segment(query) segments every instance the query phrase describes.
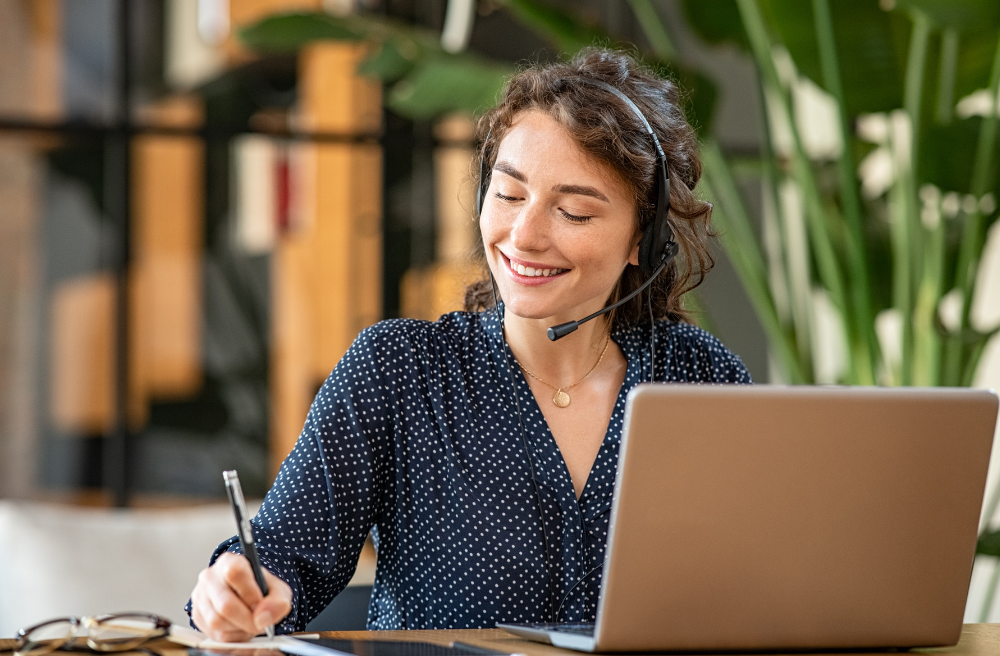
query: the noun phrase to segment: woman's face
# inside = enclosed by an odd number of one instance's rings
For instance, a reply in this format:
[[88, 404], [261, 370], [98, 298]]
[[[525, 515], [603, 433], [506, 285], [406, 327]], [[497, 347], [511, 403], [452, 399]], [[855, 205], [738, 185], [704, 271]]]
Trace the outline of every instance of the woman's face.
[[606, 166], [582, 150], [564, 127], [543, 112], [532, 110], [518, 115], [500, 145], [482, 211], [481, 226], [486, 256], [507, 310], [518, 316], [531, 319], [550, 319], [555, 322], [580, 318], [603, 307], [628, 262], [637, 264], [638, 238], [635, 234], [634, 203], [627, 189]]

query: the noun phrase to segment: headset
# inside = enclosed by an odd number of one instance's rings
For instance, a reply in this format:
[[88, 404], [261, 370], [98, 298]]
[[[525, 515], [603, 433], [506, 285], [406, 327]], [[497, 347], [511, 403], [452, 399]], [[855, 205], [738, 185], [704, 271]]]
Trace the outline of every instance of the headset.
[[[550, 340], [555, 341], [577, 330], [580, 325], [607, 313], [624, 304], [648, 288], [669, 264], [678, 253], [678, 246], [673, 238], [673, 232], [668, 220], [670, 180], [665, 156], [658, 138], [644, 115], [631, 99], [618, 89], [600, 80], [581, 77], [572, 81], [597, 87], [615, 96], [625, 104], [642, 123], [654, 146], [656, 155], [655, 176], [657, 198], [654, 215], [643, 231], [639, 244], [639, 268], [648, 278], [641, 286], [622, 299], [584, 318], [550, 327], [546, 332]], [[501, 329], [504, 359], [509, 373], [521, 435], [532, 483], [539, 509], [539, 517], [542, 528], [543, 546], [547, 584], [550, 578], [548, 564], [549, 552], [540, 495], [524, 427], [513, 369], [508, 358], [506, 342], [503, 334], [504, 320], [500, 313], [495, 281], [491, 271], [490, 276], [496, 316]], [[481, 156], [479, 186], [477, 192], [477, 213], [480, 218], [490, 180], [490, 173], [485, 156]], [[551, 621], [556, 622], [564, 604], [575, 589], [592, 575], [603, 568], [599, 564], [581, 576], [564, 595], [558, 606], [552, 610]], [[650, 383], [655, 379], [655, 328], [653, 324], [652, 297], [650, 293], [649, 306], [651, 329], [650, 358]], [[491, 129], [484, 141], [484, 147], [489, 140]], [[581, 515], [581, 533], [585, 531]]]

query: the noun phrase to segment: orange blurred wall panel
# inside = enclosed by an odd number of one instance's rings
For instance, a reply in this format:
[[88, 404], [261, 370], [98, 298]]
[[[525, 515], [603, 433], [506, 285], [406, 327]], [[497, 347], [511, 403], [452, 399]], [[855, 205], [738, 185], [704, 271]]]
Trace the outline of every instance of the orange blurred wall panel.
[[311, 199], [305, 211], [307, 216], [298, 230], [279, 240], [272, 266], [272, 452], [275, 469], [295, 444], [315, 392], [362, 329], [380, 320], [382, 298], [381, 149], [376, 145], [301, 144], [297, 156], [309, 163], [297, 167]]
[[56, 286], [52, 297], [50, 367], [52, 421], [59, 430], [74, 434], [103, 434], [113, 425], [115, 416], [115, 331], [114, 327], [116, 284], [113, 274], [103, 273], [64, 281]]
[[[374, 143], [347, 143], [313, 142], [296, 144], [294, 155], [300, 216], [290, 231], [279, 239], [272, 264], [271, 454], [274, 472], [297, 440], [315, 392], [362, 329], [380, 320], [382, 300], [381, 147]], [[326, 43], [307, 47], [300, 56], [299, 118], [303, 129], [358, 135], [372, 135], [381, 128], [381, 87], [355, 73], [363, 49], [354, 44]]]
[[309, 10], [320, 11], [323, 7], [323, 0], [229, 0], [229, 12], [231, 25], [237, 29], [242, 26], [261, 19], [272, 14], [285, 12]]
[[381, 223], [381, 152], [377, 146], [352, 146], [341, 144], [315, 145], [315, 221], [309, 243], [309, 258], [313, 269], [311, 298], [317, 335], [312, 362], [312, 376], [320, 380], [325, 378], [343, 355], [361, 329], [378, 321], [381, 313], [381, 279], [382, 257]]
[[299, 78], [299, 95], [300, 99], [299, 118], [301, 129], [342, 134], [372, 134], [380, 131], [382, 118], [381, 83], [374, 78], [358, 75], [355, 70], [369, 50], [365, 43], [321, 42], [306, 46], [300, 51]]
[[62, 95], [63, 67], [61, 47], [62, 29], [61, 10], [59, 0], [33, 0], [26, 4], [30, 11], [33, 42], [32, 101], [35, 118], [54, 120], [60, 118], [62, 111]]
[[[196, 393], [202, 382], [202, 259], [204, 223], [204, 155], [202, 143], [197, 138], [164, 136], [141, 136], [133, 141], [132, 269], [130, 299], [132, 385], [137, 391], [137, 404], [154, 397], [183, 397]], [[186, 122], [185, 109], [176, 111], [178, 122]]]
[[296, 240], [283, 240], [277, 245], [272, 258], [272, 267], [270, 373], [270, 452], [272, 473], [276, 474], [281, 463], [291, 450], [303, 426], [308, 410], [317, 385], [311, 376], [310, 353], [314, 338], [310, 304], [308, 259], [303, 252], [309, 247], [306, 243]]

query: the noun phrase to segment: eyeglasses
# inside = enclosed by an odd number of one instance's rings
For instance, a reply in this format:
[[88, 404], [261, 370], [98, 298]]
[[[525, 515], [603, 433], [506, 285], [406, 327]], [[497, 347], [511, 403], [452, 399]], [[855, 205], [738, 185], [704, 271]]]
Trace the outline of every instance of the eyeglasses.
[[92, 650], [100, 652], [121, 652], [135, 649], [147, 641], [167, 636], [171, 622], [158, 616], [144, 613], [119, 613], [106, 615], [79, 618], [67, 617], [50, 620], [18, 631], [14, 656], [38, 656], [63, 648], [79, 648], [82, 642]]

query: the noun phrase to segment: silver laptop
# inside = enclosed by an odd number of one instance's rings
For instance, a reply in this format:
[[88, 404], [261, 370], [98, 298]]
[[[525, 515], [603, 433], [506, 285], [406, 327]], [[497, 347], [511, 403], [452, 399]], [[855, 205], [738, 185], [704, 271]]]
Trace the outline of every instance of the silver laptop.
[[520, 636], [582, 651], [796, 650], [938, 646], [958, 643], [967, 595], [998, 405], [993, 391], [952, 389], [657, 385], [639, 385], [628, 397], [601, 591], [595, 625], [497, 625]]

